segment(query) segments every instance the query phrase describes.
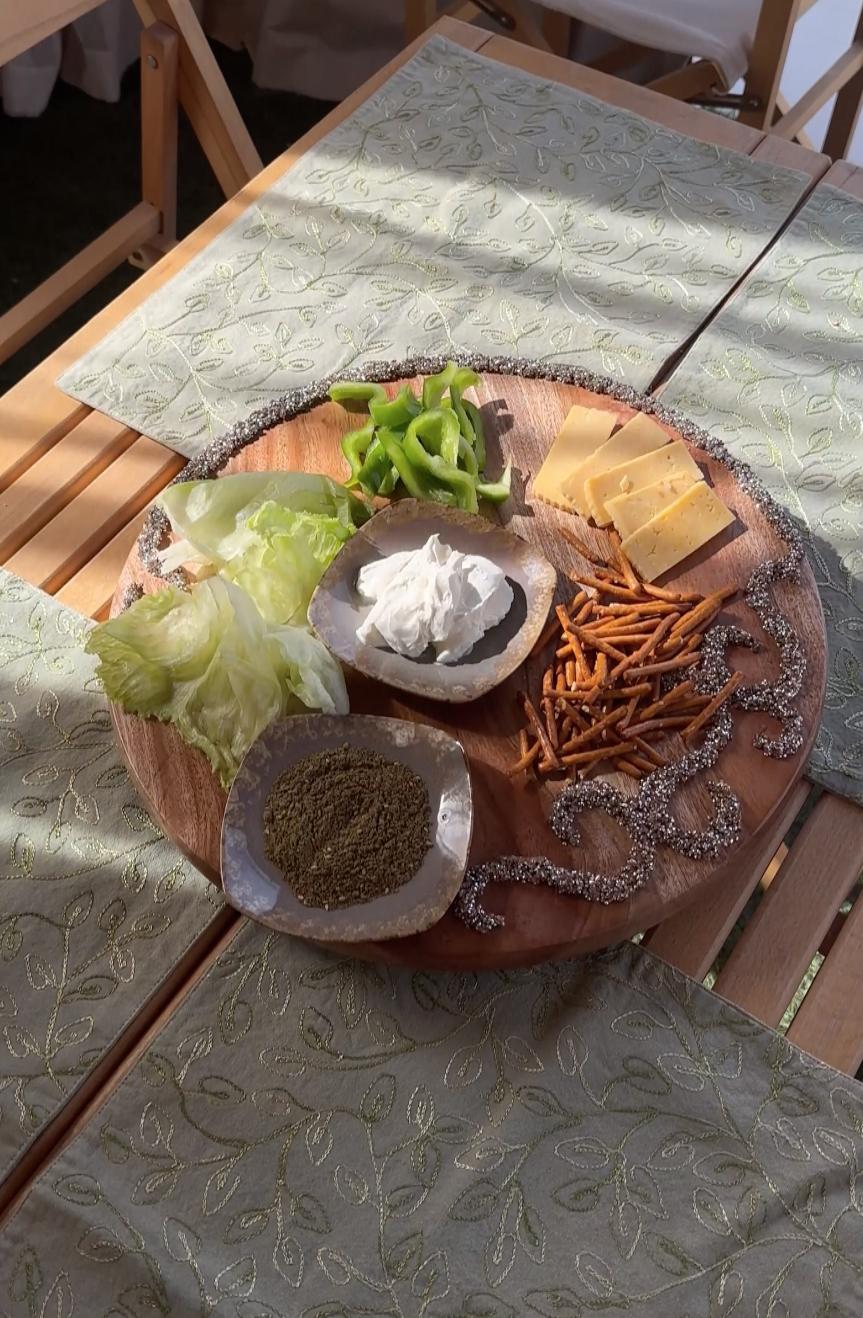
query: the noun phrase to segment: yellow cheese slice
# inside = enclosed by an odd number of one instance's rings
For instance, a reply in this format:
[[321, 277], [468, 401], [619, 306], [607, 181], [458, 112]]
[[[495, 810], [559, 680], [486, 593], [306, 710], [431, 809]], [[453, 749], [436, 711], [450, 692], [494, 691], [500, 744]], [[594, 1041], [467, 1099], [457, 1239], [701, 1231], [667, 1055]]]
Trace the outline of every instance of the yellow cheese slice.
[[[633, 460], [611, 468], [585, 481], [585, 498], [591, 515], [599, 526], [609, 525], [613, 519], [607, 502], [619, 494], [642, 489], [665, 477], [687, 474], [691, 477], [689, 486], [701, 478], [700, 470], [682, 441], [675, 441]], [[685, 487], [680, 487], [678, 494], [682, 493]]]
[[569, 501], [561, 493], [562, 482], [609, 438], [616, 422], [614, 413], [577, 405], [572, 407], [533, 483], [533, 494], [544, 501], [567, 511], [572, 511]]
[[631, 535], [696, 483], [691, 474], [687, 472], [665, 477], [651, 485], [608, 500], [606, 506], [616, 529], [624, 540]]
[[722, 503], [714, 492], [704, 481], [693, 486], [622, 542], [623, 551], [641, 577], [648, 582], [653, 581], [707, 543], [734, 520], [734, 516]]
[[643, 413], [638, 413], [579, 466], [576, 471], [563, 482], [562, 489], [563, 497], [569, 500], [581, 515], [587, 518], [591, 515], [584, 491], [585, 483], [606, 470], [634, 460], [667, 444], [669, 436], [656, 423]]

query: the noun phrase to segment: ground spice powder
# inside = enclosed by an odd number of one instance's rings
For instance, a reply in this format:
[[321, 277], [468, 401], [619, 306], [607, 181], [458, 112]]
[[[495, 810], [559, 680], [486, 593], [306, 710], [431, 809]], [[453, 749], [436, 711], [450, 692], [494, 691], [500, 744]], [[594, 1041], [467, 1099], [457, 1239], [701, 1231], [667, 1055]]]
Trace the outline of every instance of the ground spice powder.
[[316, 753], [294, 764], [277, 778], [268, 796], [263, 819], [265, 852], [303, 904], [330, 910], [373, 900], [400, 887], [419, 870], [430, 844], [430, 802], [424, 781], [406, 765], [392, 761], [375, 752], [346, 745], [336, 750]]

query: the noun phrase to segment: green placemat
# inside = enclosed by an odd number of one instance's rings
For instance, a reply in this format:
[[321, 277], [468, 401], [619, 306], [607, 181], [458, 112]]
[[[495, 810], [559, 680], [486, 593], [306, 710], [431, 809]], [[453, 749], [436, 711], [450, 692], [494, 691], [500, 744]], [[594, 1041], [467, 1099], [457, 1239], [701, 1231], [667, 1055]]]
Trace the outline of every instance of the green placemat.
[[863, 804], [863, 203], [830, 187], [819, 187], [763, 262], [689, 352], [663, 392], [663, 402], [677, 405], [718, 435], [762, 476], [772, 494], [792, 512], [807, 536], [809, 558], [824, 606], [828, 639], [828, 683], [822, 726], [808, 772], [831, 790]]
[[638, 1313], [640, 1318], [739, 1315], [858, 1318], [863, 1306], [863, 1220], [857, 1190], [863, 1150], [863, 1091], [631, 944], [591, 961], [483, 976], [413, 975], [335, 959], [300, 943], [246, 926], [90, 1125], [46, 1172], [0, 1239], [0, 1304], [8, 1315], [79, 1314], [334, 1318], [583, 1318], [592, 1313]]
[[363, 361], [461, 349], [579, 364], [644, 388], [748, 269], [783, 224], [809, 184], [810, 177], [691, 139], [575, 91], [477, 56], [442, 38], [434, 38], [354, 114], [309, 151], [272, 189], [57, 382], [64, 391], [188, 456], [286, 390]]
[[138, 800], [114, 744], [107, 704], [94, 679], [95, 661], [82, 651], [91, 623], [0, 569], [0, 1176], [9, 1172], [33, 1139], [89, 1074], [218, 910], [222, 898], [164, 839]]

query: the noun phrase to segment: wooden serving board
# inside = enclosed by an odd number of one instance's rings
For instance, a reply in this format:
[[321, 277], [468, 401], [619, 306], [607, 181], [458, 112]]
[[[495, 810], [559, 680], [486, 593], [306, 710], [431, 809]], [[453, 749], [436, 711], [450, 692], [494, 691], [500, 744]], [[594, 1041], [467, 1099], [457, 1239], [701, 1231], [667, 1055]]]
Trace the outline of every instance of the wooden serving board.
[[[730, 784], [742, 803], [743, 833], [740, 846], [718, 862], [692, 861], [661, 847], [653, 880], [629, 900], [605, 906], [514, 883], [487, 888], [485, 907], [505, 916], [504, 928], [483, 935], [470, 931], [450, 913], [425, 933], [385, 942], [349, 945], [351, 954], [414, 967], [468, 969], [515, 966], [584, 953], [613, 944], [664, 920], [745, 866], [801, 776], [817, 732], [826, 679], [826, 640], [820, 600], [808, 564], [798, 584], [780, 583], [777, 601], [805, 643], [808, 666], [799, 708], [804, 720], [805, 744], [797, 757], [782, 761], [767, 758], [752, 745], [755, 733], [771, 721], [765, 716], [734, 711], [735, 737], [719, 758], [718, 775]], [[470, 705], [441, 705], [400, 694], [357, 674], [347, 674], [352, 712], [402, 717], [445, 727], [461, 739], [469, 758], [475, 799], [475, 821], [470, 864], [506, 855], [545, 856], [564, 866], [617, 870], [628, 849], [628, 839], [604, 813], [581, 815], [581, 846], [571, 851], [558, 842], [546, 822], [557, 786], [505, 772], [517, 756], [517, 737], [523, 718], [515, 696], [518, 689], [539, 695], [543, 660], [534, 659], [488, 696]], [[489, 478], [494, 478], [507, 460], [513, 461], [513, 495], [494, 516], [539, 547], [560, 572], [558, 600], [569, 600], [575, 590], [567, 574], [586, 565], [558, 532], [566, 524], [592, 546], [604, 551], [608, 536], [582, 520], [530, 499], [530, 483], [574, 402], [614, 411], [622, 423], [633, 410], [606, 397], [570, 386], [490, 374], [476, 392], [486, 421]], [[186, 747], [172, 727], [130, 716], [114, 706], [112, 714], [119, 743], [137, 787], [169, 836], [212, 881], [219, 883], [220, 833], [226, 798], [202, 754]], [[784, 547], [758, 508], [738, 487], [727, 469], [693, 448], [692, 453], [738, 521], [667, 581], [706, 594], [732, 581], [744, 586], [756, 564], [780, 555]], [[267, 433], [233, 459], [225, 472], [302, 468], [344, 479], [346, 471], [338, 440], [357, 420], [331, 403]], [[757, 618], [739, 597], [724, 610], [720, 619], [746, 628], [765, 644], [759, 655], [735, 650], [733, 659], [748, 681], [775, 676], [779, 663], [775, 645], [762, 632]], [[684, 827], [705, 829], [712, 810], [703, 775], [675, 796], [676, 815]], [[160, 585], [144, 573], [134, 550], [119, 581], [111, 611], [116, 614], [128, 585], [139, 581], [148, 592]], [[608, 776], [624, 791], [637, 790], [632, 780], [614, 772]]]

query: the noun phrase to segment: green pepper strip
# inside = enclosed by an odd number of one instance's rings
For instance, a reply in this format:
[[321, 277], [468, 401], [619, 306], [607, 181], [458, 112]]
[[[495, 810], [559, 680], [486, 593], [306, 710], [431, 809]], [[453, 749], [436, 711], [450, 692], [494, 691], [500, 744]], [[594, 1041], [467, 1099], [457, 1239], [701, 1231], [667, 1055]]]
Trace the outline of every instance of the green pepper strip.
[[426, 377], [423, 386], [422, 402], [424, 410], [430, 410], [438, 407], [443, 396], [458, 372], [457, 364], [450, 361], [441, 373], [437, 375]]
[[479, 473], [483, 472], [485, 468], [486, 454], [483, 420], [480, 410], [476, 405], [468, 400], [463, 400], [462, 405], [471, 424], [474, 436], [474, 443], [473, 447]]
[[[381, 429], [377, 436], [379, 442], [385, 450], [392, 464], [410, 496], [419, 500], [430, 500], [446, 503], [455, 506], [457, 502], [455, 494], [451, 492], [443, 492], [447, 497], [438, 497], [426, 473], [412, 462], [403, 448], [400, 436], [392, 431]], [[422, 450], [422, 445], [417, 441], [418, 447]]]
[[357, 483], [363, 463], [364, 456], [372, 444], [374, 437], [374, 421], [371, 419], [362, 427], [346, 433], [341, 440], [342, 451], [350, 466], [350, 484]]
[[399, 475], [395, 467], [390, 465], [389, 471], [382, 481], [378, 491], [379, 496], [388, 496], [393, 493], [399, 480]]
[[475, 387], [481, 384], [481, 378], [470, 368], [463, 367], [457, 370], [451, 382], [451, 390], [454, 385], [459, 394], [463, 394], [466, 389], [471, 387]]
[[479, 474], [477, 460], [474, 451], [469, 442], [463, 435], [459, 435], [459, 461], [463, 468], [472, 478], [476, 479]]
[[453, 411], [440, 407], [423, 413], [411, 422], [408, 431], [417, 437], [427, 451], [441, 458], [453, 468], [458, 466], [460, 430], [457, 418]]
[[458, 419], [462, 435], [473, 450], [475, 439], [472, 424], [468, 416], [457, 386], [453, 383], [450, 388], [450, 401], [452, 409]]
[[511, 464], [508, 464], [500, 480], [496, 482], [488, 483], [480, 482], [476, 483], [476, 492], [478, 496], [495, 505], [503, 504], [511, 495]]
[[376, 425], [394, 429], [407, 426], [422, 410], [422, 405], [408, 386], [403, 386], [394, 400], [390, 401], [386, 399], [382, 402], [374, 398], [369, 405], [369, 411]]
[[329, 396], [331, 400], [342, 405], [346, 410], [363, 412], [367, 411], [371, 402], [387, 402], [387, 395], [382, 386], [376, 383], [345, 381], [333, 383], [329, 390]]
[[[388, 476], [392, 478], [392, 464], [385, 449], [376, 438], [369, 449], [364, 463], [358, 474], [357, 482], [364, 493], [371, 497], [388, 492], [383, 488]], [[395, 479], [393, 476], [390, 486], [390, 492], [394, 485]]]
[[466, 511], [477, 513], [478, 509], [476, 489], [474, 478], [436, 454], [427, 452], [416, 431], [416, 426], [423, 418], [419, 418], [408, 427], [403, 443], [403, 451], [416, 472], [420, 473], [431, 490], [426, 497], [441, 503], [453, 503]]

